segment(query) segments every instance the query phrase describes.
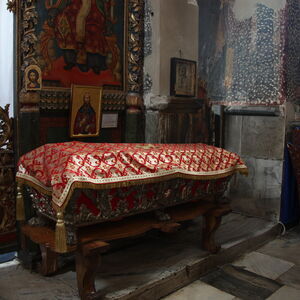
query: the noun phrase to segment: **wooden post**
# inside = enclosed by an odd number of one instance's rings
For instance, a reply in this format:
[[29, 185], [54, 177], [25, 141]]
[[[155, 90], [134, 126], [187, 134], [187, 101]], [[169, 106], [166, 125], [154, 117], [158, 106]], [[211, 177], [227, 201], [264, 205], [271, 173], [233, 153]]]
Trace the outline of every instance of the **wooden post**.
[[78, 246], [76, 253], [76, 267], [77, 279], [78, 291], [81, 298], [85, 300], [90, 299], [96, 294], [95, 283], [95, 277], [99, 266], [101, 261], [101, 254], [109, 249], [109, 244], [101, 241], [95, 241], [89, 243]]
[[220, 250], [220, 246], [215, 244], [215, 233], [216, 231], [219, 227], [221, 223], [222, 216], [223, 216], [231, 212], [231, 209], [229, 205], [225, 204], [224, 204], [210, 210], [205, 214], [204, 215], [204, 220], [205, 224], [203, 228], [202, 234], [202, 247], [206, 250], [213, 254], [218, 252]]
[[49, 245], [44, 245], [40, 244], [41, 253], [42, 257], [42, 261], [40, 266], [39, 267], [39, 273], [45, 276], [46, 276], [50, 275], [54, 273], [58, 270], [58, 261], [57, 263], [58, 254], [50, 249]]

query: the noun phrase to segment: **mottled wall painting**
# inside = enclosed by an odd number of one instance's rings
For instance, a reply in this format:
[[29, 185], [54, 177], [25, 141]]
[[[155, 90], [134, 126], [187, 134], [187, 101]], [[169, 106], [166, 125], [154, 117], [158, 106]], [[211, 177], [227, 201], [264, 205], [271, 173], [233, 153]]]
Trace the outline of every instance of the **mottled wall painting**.
[[285, 53], [285, 61], [284, 68], [286, 71], [286, 92], [287, 100], [300, 104], [300, 17], [300, 0], [287, 0], [286, 11], [286, 30]]
[[227, 105], [278, 105], [285, 101], [283, 64], [284, 36], [285, 0], [276, 0], [272, 1], [264, 0], [199, 0], [199, 12], [200, 16], [199, 33], [199, 77], [207, 82], [208, 97], [215, 103]]

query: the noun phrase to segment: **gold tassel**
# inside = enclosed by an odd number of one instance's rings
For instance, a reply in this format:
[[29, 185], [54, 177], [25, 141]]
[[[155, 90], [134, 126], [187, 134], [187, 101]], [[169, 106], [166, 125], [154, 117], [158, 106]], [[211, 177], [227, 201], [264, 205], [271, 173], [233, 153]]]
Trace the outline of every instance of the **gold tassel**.
[[55, 251], [59, 253], [63, 253], [67, 252], [66, 234], [66, 230], [65, 225], [63, 218], [63, 214], [62, 212], [58, 212], [57, 215], [57, 219], [55, 235]]
[[24, 201], [22, 193], [22, 187], [19, 183], [17, 186], [16, 207], [16, 220], [19, 221], [25, 221], [25, 214], [24, 205]]

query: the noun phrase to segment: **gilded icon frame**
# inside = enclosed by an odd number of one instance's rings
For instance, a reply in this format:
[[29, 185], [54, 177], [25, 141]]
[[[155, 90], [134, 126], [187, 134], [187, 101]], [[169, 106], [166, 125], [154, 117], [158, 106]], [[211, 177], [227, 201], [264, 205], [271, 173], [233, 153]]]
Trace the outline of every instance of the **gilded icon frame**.
[[197, 65], [196, 61], [173, 57], [171, 58], [170, 89], [170, 95], [180, 97], [196, 97], [196, 83], [197, 69]]
[[[31, 65], [27, 67], [24, 72], [25, 90], [28, 91], [34, 91], [41, 90], [42, 88], [41, 72], [40, 68], [36, 65]], [[34, 74], [35, 78], [35, 79], [32, 80], [31, 78], [31, 74]]]
[[[123, 47], [120, 54], [123, 58], [122, 87], [113, 86], [104, 84], [103, 97], [114, 110], [125, 109], [125, 102], [128, 95], [136, 95], [142, 98], [143, 90], [143, 80], [144, 42], [143, 38], [144, 30], [144, 0], [121, 0], [124, 5], [124, 10]], [[47, 0], [42, 1], [32, 0], [28, 0], [24, 1], [16, 0], [15, 4], [17, 36], [17, 51], [16, 55], [17, 63], [16, 67], [17, 75], [17, 89], [21, 106], [25, 103], [27, 98], [24, 91], [26, 94], [24, 70], [30, 65], [37, 65], [39, 68], [39, 53], [40, 49], [39, 40], [40, 36], [38, 35], [41, 28], [41, 22], [39, 23], [41, 3], [48, 2]], [[39, 105], [40, 109], [54, 110], [69, 109], [71, 94], [71, 88], [62, 86], [54, 81], [53, 84], [44, 84], [39, 92], [39, 97], [40, 101]], [[75, 84], [90, 85], [95, 85], [82, 82]]]
[[71, 92], [71, 98], [70, 121], [70, 138], [92, 137], [99, 136], [101, 126], [102, 102], [103, 87], [88, 86], [76, 85], [72, 85]]

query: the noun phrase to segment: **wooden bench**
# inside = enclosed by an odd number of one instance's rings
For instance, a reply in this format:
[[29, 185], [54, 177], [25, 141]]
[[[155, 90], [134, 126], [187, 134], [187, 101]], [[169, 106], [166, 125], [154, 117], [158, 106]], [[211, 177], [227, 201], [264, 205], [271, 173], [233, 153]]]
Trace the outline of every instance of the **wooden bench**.
[[[113, 222], [107, 222], [91, 226], [78, 228], [78, 243], [68, 247], [67, 252], [71, 252], [75, 253], [78, 290], [81, 299], [90, 299], [97, 298], [97, 293], [95, 289], [95, 276], [101, 261], [101, 254], [109, 250], [109, 241], [140, 235], [152, 229], [156, 229], [166, 233], [175, 232], [180, 226], [180, 222], [193, 219], [201, 215], [204, 215], [204, 224], [202, 234], [202, 247], [211, 253], [215, 253], [219, 251], [220, 247], [215, 243], [214, 234], [217, 229], [220, 225], [222, 216], [228, 214], [231, 210], [229, 204], [220, 204], [216, 205], [205, 201], [187, 203], [166, 209], [166, 213], [170, 216], [170, 220], [164, 221], [159, 221], [152, 212], [125, 218], [121, 220]], [[41, 251], [42, 261], [39, 270], [42, 275], [50, 275], [55, 273], [58, 269], [57, 259], [59, 254], [55, 252], [55, 230], [48, 227], [33, 226], [25, 224], [21, 226], [21, 246], [24, 251], [27, 247], [26, 239], [28, 238], [39, 245]]]

